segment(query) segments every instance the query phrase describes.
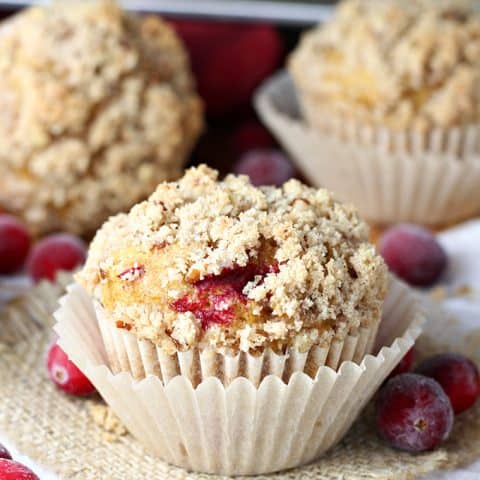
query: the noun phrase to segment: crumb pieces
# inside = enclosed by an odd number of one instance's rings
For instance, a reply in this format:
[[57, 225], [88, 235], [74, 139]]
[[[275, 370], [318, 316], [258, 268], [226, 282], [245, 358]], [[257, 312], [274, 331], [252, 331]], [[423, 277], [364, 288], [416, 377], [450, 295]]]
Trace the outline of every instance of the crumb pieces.
[[469, 297], [473, 295], [474, 291], [474, 290], [471, 286], [464, 284], [466, 285], [460, 285], [456, 287], [453, 293], [454, 296]]
[[105, 440], [109, 442], [115, 442], [122, 436], [126, 435], [128, 432], [116, 415], [109, 406], [99, 403], [88, 403], [88, 409], [89, 413], [96, 425], [100, 427], [103, 431], [102, 435]]
[[429, 291], [429, 297], [433, 300], [437, 302], [441, 302], [447, 298], [448, 294], [447, 288], [444, 286], [440, 285], [433, 288]]
[[466, 298], [473, 297], [475, 293], [475, 288], [470, 285], [465, 284], [461, 284], [454, 287], [449, 287], [444, 285], [440, 285], [433, 288], [427, 293], [432, 300], [440, 302], [453, 297], [464, 297]]

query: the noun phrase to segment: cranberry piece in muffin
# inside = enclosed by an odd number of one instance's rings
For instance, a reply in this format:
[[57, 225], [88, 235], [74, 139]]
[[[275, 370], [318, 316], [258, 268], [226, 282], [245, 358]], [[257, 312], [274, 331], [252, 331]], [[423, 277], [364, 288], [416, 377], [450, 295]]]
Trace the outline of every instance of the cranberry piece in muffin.
[[201, 323], [201, 327], [206, 330], [212, 323], [228, 324], [234, 320], [236, 311], [247, 303], [247, 298], [243, 291], [244, 287], [258, 275], [262, 277], [270, 272], [279, 272], [276, 265], [267, 266], [250, 263], [243, 267], [237, 266], [224, 270], [218, 275], [213, 275], [195, 283], [195, 291], [192, 296], [186, 295], [173, 302], [172, 307], [179, 312], [192, 312]]

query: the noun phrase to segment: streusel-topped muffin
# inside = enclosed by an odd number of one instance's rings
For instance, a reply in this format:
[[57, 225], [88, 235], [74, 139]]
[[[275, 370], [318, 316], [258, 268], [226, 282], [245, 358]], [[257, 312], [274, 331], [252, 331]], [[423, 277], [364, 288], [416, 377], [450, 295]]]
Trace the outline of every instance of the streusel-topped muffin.
[[304, 352], [314, 345], [326, 345], [356, 331], [360, 327], [375, 328], [380, 319], [388, 279], [385, 264], [368, 240], [368, 228], [353, 208], [336, 202], [327, 191], [310, 188], [295, 180], [288, 181], [282, 188], [252, 186], [246, 177], [229, 175], [222, 181], [217, 181], [217, 172], [204, 166], [188, 170], [178, 182], [160, 184], [148, 200], [137, 205], [127, 214], [121, 214], [109, 219], [99, 231], [91, 245], [87, 262], [77, 279], [101, 306], [105, 314], [116, 327], [135, 333], [139, 338], [149, 340], [169, 354], [194, 348], [233, 352], [243, 351], [253, 353], [269, 348], [280, 353], [291, 347]]
[[188, 58], [182, 44], [170, 26], [157, 17], [136, 17], [123, 12], [110, 0], [54, 3], [48, 6], [30, 8], [9, 20], [0, 29], [0, 167], [2, 180], [0, 206], [22, 217], [36, 234], [61, 229], [87, 235], [95, 231], [109, 215], [125, 210], [148, 196], [159, 182], [180, 177], [183, 164], [202, 127], [202, 104], [194, 89]]
[[314, 108], [349, 119], [398, 129], [411, 128], [423, 130], [434, 127], [448, 127], [476, 123], [480, 120], [480, 11], [475, 9], [476, 1], [469, 0], [347, 0], [341, 4], [332, 20], [307, 33], [290, 59], [290, 70], [306, 110]]

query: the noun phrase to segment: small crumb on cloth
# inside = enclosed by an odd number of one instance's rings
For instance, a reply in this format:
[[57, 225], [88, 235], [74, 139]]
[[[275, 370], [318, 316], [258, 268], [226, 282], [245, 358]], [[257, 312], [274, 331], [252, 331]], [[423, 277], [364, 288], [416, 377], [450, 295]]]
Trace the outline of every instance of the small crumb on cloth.
[[104, 404], [96, 403], [89, 403], [88, 408], [89, 413], [96, 425], [100, 427], [103, 431], [102, 437], [109, 442], [115, 442], [122, 436], [126, 435], [128, 432], [125, 426], [120, 421], [116, 415], [111, 409], [110, 407]]

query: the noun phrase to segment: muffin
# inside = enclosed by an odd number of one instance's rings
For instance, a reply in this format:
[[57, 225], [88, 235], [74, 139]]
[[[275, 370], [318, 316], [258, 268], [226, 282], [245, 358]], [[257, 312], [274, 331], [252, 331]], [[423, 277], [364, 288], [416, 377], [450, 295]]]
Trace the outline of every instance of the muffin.
[[[352, 202], [367, 220], [381, 224], [405, 221], [433, 225], [450, 224], [478, 213], [480, 173], [480, 15], [473, 0], [344, 0], [331, 20], [307, 33], [289, 59], [288, 66], [293, 86], [284, 78], [272, 80], [258, 95], [257, 104], [261, 115], [296, 161], [299, 167], [313, 185], [326, 187], [343, 201]], [[299, 119], [293, 107], [295, 92], [303, 118]]]
[[368, 401], [420, 334], [421, 316], [414, 296], [406, 286], [387, 276], [385, 264], [368, 241], [368, 229], [352, 207], [337, 203], [326, 190], [314, 190], [292, 179], [280, 188], [251, 186], [246, 176], [229, 176], [218, 182], [216, 171], [202, 166], [188, 170], [178, 182], [160, 184], [149, 199], [108, 220], [93, 239], [86, 265], [69, 288], [55, 316], [60, 345], [85, 374], [132, 434], [161, 459], [189, 470], [227, 475], [260, 474], [296, 467], [319, 457], [343, 437]]
[[87, 236], [93, 233], [111, 215], [127, 209], [150, 194], [159, 182], [179, 177], [185, 161], [202, 128], [202, 104], [195, 91], [186, 51], [171, 27], [158, 17], [136, 17], [124, 13], [112, 1], [56, 2], [49, 6], [28, 8], [0, 26], [0, 161], [2, 176], [0, 207], [23, 218], [35, 234], [64, 230]]
[[[368, 240], [368, 228], [353, 208], [336, 203], [327, 191], [306, 187], [296, 180], [289, 181], [281, 188], [252, 186], [245, 176], [228, 176], [222, 181], [217, 181], [217, 172], [204, 166], [188, 170], [179, 182], [160, 184], [148, 200], [137, 205], [127, 214], [121, 214], [109, 219], [99, 231], [92, 242], [86, 264], [76, 278], [96, 301], [97, 312], [106, 324], [101, 325], [112, 366], [117, 371], [126, 369], [109, 335], [112, 329], [129, 331], [139, 340], [151, 343], [166, 355], [193, 350], [214, 352], [231, 356], [243, 352], [256, 356], [267, 350], [282, 354], [291, 349], [303, 353], [315, 346], [326, 348], [365, 328], [374, 337], [380, 319], [387, 281], [385, 264]], [[139, 376], [159, 371], [147, 361], [143, 368], [133, 365], [134, 375]]]
[[321, 128], [321, 113], [397, 130], [410, 129], [423, 131], [438, 127], [447, 128], [478, 123], [480, 119], [480, 15], [473, 0], [414, 0], [407, 2], [400, 0], [347, 0], [340, 5], [334, 19], [306, 34], [289, 61], [290, 71], [303, 102], [304, 112], [310, 121]]

